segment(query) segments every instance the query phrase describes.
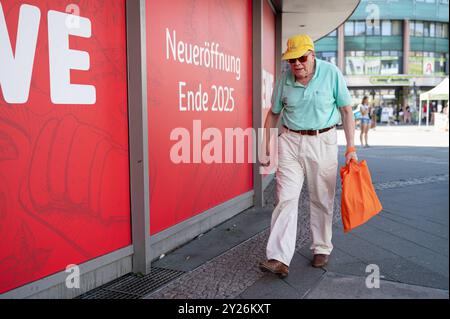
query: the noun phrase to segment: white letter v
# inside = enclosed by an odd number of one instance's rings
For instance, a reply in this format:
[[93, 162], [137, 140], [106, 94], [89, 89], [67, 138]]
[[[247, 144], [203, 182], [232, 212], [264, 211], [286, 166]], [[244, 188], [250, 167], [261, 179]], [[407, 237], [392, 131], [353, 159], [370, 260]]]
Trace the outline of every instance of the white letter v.
[[7, 103], [16, 104], [26, 103], [28, 100], [33, 67], [34, 61], [41, 14], [39, 8], [29, 5], [22, 5], [20, 8], [18, 28], [17, 33], [15, 55], [13, 52], [4, 14], [1, 3], [0, 4], [0, 85], [4, 98]]

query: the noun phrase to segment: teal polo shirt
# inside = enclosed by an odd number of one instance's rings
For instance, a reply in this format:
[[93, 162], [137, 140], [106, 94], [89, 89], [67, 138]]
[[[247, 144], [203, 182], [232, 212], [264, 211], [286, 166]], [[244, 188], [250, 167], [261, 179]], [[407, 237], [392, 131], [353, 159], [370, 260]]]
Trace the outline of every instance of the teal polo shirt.
[[273, 92], [271, 109], [273, 113], [278, 114], [283, 110], [282, 120], [282, 124], [293, 130], [318, 130], [332, 126], [337, 124], [342, 120], [338, 108], [351, 105], [352, 100], [344, 78], [340, 70], [333, 64], [316, 58], [316, 70], [314, 75], [306, 87], [296, 81], [290, 69], [282, 74]]

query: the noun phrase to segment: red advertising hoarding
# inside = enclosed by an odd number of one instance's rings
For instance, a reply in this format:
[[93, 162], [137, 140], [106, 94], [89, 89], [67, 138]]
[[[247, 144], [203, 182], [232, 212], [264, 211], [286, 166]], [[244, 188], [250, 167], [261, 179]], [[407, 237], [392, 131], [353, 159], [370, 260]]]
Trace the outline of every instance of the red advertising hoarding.
[[[247, 146], [252, 143], [251, 133], [242, 146], [231, 146], [230, 139], [226, 139], [227, 129], [252, 129], [252, 0], [183, 0], [167, 1], [147, 0], [148, 109], [150, 196], [150, 234], [159, 232], [251, 190], [252, 186], [252, 165], [248, 158]], [[245, 153], [244, 159], [239, 157]]]
[[131, 244], [129, 184], [125, 5], [125, 0], [85, 0], [73, 1], [51, 0], [0, 0], [0, 235], [0, 293], [4, 292], [66, 269], [69, 264], [79, 264], [127, 246]]

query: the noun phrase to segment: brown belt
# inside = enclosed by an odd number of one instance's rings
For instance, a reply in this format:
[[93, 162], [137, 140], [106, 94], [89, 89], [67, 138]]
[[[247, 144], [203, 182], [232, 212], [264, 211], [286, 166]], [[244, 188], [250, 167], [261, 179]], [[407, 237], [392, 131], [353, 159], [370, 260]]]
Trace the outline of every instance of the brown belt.
[[335, 126], [335, 125], [330, 127], [319, 130], [293, 130], [284, 125], [282, 126], [288, 130], [288, 131], [301, 134], [302, 135], [310, 135], [312, 136], [320, 134], [328, 131], [336, 127]]

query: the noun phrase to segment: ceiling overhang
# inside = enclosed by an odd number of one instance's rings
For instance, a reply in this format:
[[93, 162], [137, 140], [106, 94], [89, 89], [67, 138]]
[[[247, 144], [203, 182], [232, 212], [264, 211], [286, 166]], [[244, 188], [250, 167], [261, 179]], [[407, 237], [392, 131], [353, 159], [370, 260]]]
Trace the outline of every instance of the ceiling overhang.
[[353, 13], [359, 4], [361, 0], [312, 0], [308, 1], [304, 0], [274, 0], [273, 2], [278, 11], [282, 12], [282, 37], [283, 51], [285, 51], [287, 39], [291, 36], [298, 34], [307, 34], [315, 41], [325, 36], [345, 22]]

